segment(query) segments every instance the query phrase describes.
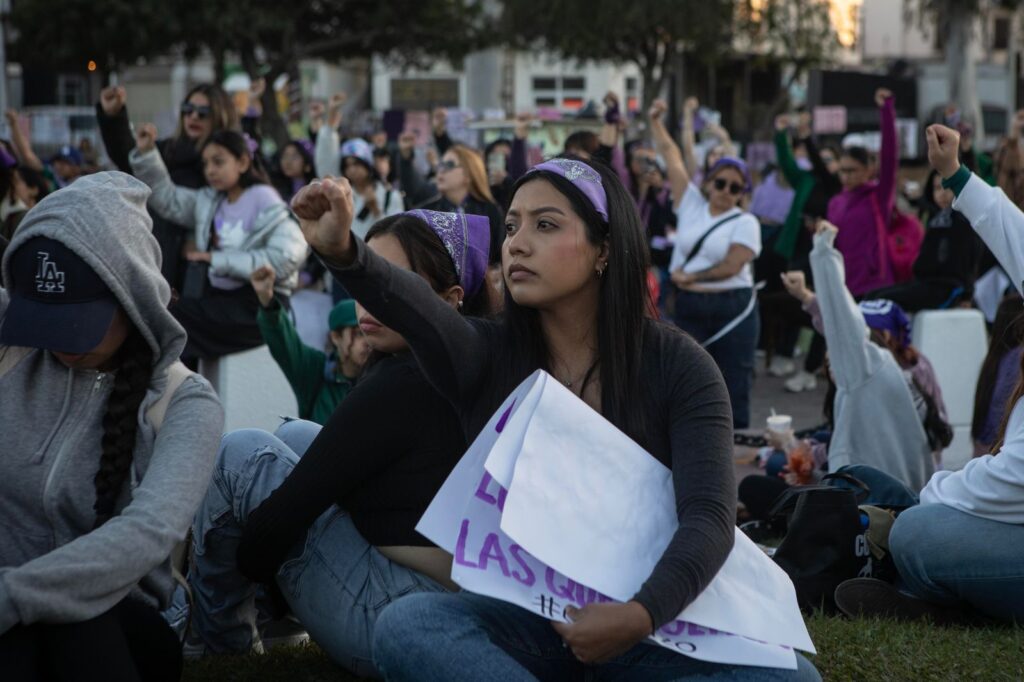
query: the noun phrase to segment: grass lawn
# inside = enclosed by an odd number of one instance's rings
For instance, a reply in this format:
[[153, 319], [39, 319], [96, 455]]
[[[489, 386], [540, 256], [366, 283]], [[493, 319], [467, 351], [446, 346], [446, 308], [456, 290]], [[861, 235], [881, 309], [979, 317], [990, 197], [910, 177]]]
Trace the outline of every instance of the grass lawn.
[[[814, 617], [809, 620], [809, 629], [820, 654], [812, 659], [825, 680], [906, 681], [929, 680], [1024, 680], [1024, 628], [989, 628], [983, 629], [939, 628], [921, 624], [898, 624], [890, 621], [864, 620], [853, 621], [837, 618]], [[220, 682], [273, 680], [348, 681], [359, 679], [336, 668], [316, 646], [277, 650], [265, 656], [229, 657], [208, 658], [187, 663], [183, 679], [188, 682]]]

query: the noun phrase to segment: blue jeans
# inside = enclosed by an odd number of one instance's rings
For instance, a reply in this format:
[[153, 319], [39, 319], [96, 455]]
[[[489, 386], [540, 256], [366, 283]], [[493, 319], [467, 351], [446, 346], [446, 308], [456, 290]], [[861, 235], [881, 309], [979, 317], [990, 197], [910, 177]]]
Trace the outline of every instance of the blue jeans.
[[1024, 622], [1024, 526], [999, 522], [974, 516], [941, 504], [930, 504], [909, 508], [897, 518], [890, 535], [890, 549], [905, 590], [922, 600], [950, 606], [968, 606], [994, 618]]
[[[237, 570], [236, 554], [248, 516], [283, 482], [322, 427], [309, 421], [288, 421], [274, 435], [255, 429], [238, 430], [224, 436], [211, 484], [195, 518], [190, 578], [195, 604], [191, 631], [214, 653], [249, 652], [257, 639], [255, 598], [258, 588]], [[277, 573], [277, 584], [293, 612], [314, 639], [335, 662], [361, 676], [377, 676], [370, 651], [377, 616], [389, 603], [410, 592], [443, 591], [443, 587], [425, 576], [388, 560], [362, 537], [346, 512], [335, 506], [323, 513], [311, 526], [304, 539], [291, 550]]]
[[[743, 429], [750, 427], [750, 394], [753, 378], [756, 348], [759, 336], [760, 322], [758, 308], [755, 304], [752, 311], [730, 332], [706, 348], [718, 366], [726, 382], [732, 407], [734, 428]], [[677, 290], [675, 304], [676, 308], [675, 321], [677, 326], [701, 343], [712, 337], [746, 309], [754, 292], [749, 287], [714, 293]]]
[[540, 680], [587, 680], [615, 682], [689, 680], [813, 681], [821, 679], [811, 662], [798, 655], [799, 668], [795, 671], [702, 662], [651, 644], [639, 644], [621, 656], [601, 665], [584, 665], [577, 660], [546, 619], [513, 605], [495, 599], [463, 592], [456, 594], [428, 594], [412, 595], [388, 607], [380, 617], [374, 638], [374, 658], [386, 680], [427, 682], [442, 681], [449, 682], [487, 680], [493, 682]]

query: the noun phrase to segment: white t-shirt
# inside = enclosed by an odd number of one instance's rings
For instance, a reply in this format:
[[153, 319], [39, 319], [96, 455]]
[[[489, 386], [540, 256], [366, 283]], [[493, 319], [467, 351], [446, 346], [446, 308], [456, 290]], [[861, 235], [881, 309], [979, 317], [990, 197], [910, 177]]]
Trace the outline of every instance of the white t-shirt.
[[[677, 208], [677, 229], [670, 267], [670, 272], [679, 269], [695, 244], [708, 230], [711, 226], [733, 215], [739, 216], [719, 227], [705, 240], [700, 250], [683, 270], [688, 273], [700, 272], [716, 265], [724, 260], [731, 245], [739, 244], [752, 250], [757, 257], [761, 250], [761, 235], [760, 224], [754, 216], [737, 208], [715, 216], [710, 216], [708, 203], [696, 185], [690, 183]], [[748, 262], [738, 274], [725, 280], [700, 282], [700, 288], [712, 290], [726, 290], [753, 287], [753, 265]]]

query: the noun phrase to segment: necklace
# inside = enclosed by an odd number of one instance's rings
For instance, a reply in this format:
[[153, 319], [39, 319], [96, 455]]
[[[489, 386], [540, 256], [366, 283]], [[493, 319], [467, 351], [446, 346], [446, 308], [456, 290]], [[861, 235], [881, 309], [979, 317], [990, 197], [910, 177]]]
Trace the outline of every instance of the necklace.
[[585, 387], [585, 383], [598, 364], [596, 359], [587, 370], [582, 375], [575, 379], [569, 378], [559, 379], [560, 382], [571, 390], [577, 383], [584, 382], [584, 386], [580, 386], [581, 390]]

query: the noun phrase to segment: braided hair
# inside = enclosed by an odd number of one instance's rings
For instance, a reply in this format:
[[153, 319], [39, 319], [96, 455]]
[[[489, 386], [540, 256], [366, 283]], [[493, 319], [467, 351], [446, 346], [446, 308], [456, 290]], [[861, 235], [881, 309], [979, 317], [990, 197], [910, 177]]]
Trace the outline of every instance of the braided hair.
[[114, 515], [114, 507], [131, 469], [138, 426], [138, 410], [149, 386], [153, 367], [153, 354], [147, 343], [137, 331], [132, 332], [119, 350], [120, 362], [115, 374], [114, 384], [103, 419], [102, 451], [99, 469], [94, 479], [96, 494], [94, 509], [96, 513], [94, 528], [100, 527]]

